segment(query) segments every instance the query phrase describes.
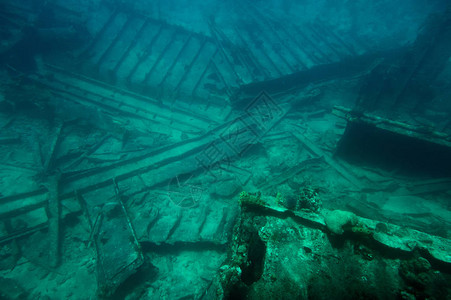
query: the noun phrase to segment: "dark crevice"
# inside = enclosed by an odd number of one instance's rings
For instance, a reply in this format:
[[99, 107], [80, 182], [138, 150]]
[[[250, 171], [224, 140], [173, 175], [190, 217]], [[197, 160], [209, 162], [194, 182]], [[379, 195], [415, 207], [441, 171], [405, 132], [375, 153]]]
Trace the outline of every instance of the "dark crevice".
[[257, 233], [253, 233], [250, 238], [248, 252], [248, 260], [240, 266], [242, 271], [241, 278], [246, 285], [250, 285], [258, 281], [261, 277], [263, 273], [265, 254], [266, 256], [266, 245], [260, 238]]
[[403, 175], [414, 175], [438, 178], [451, 176], [451, 149], [447, 147], [430, 142], [395, 133], [390, 131], [379, 129], [371, 125], [363, 123], [349, 123], [346, 129], [345, 133], [338, 146], [336, 154], [350, 162], [356, 164], [373, 166], [390, 171], [395, 171]]

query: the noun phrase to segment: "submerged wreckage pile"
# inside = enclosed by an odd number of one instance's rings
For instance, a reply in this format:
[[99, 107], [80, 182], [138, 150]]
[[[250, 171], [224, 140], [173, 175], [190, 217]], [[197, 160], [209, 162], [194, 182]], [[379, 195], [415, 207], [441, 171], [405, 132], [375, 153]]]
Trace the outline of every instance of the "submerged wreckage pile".
[[449, 240], [391, 224], [359, 217], [349, 211], [333, 210], [324, 210], [320, 213], [311, 209], [290, 210], [284, 207], [278, 197], [267, 197], [241, 192], [240, 197], [241, 212], [234, 227], [227, 259], [220, 268], [204, 299], [325, 299], [329, 298], [342, 299], [396, 299], [423, 299], [431, 297], [438, 299], [445, 299], [451, 295], [449, 283], [451, 279], [451, 245]]

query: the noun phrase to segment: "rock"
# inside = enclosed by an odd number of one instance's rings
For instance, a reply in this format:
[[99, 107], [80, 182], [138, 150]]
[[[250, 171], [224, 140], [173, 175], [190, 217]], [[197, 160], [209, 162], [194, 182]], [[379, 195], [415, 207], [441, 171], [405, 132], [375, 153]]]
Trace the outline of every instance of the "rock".
[[333, 210], [335, 211], [328, 211], [323, 214], [324, 216], [326, 225], [329, 230], [335, 234], [340, 235], [344, 232], [344, 231], [343, 227], [347, 226], [351, 227], [357, 224], [357, 218], [355, 214], [351, 212], [338, 210]]

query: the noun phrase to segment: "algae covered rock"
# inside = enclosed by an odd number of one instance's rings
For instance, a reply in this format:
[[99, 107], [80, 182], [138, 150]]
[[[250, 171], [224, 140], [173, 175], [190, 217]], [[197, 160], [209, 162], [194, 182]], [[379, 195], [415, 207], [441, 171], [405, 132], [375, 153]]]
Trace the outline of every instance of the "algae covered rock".
[[320, 199], [319, 192], [319, 188], [310, 186], [311, 185], [307, 185], [302, 188], [299, 193], [298, 200], [296, 208], [298, 210], [304, 209], [315, 212], [319, 212], [321, 210], [322, 204], [321, 197]]
[[413, 259], [402, 261], [399, 268], [399, 274], [408, 287], [407, 289], [416, 296], [416, 299], [449, 299], [449, 278], [443, 275], [440, 271], [434, 270], [429, 261], [426, 258], [418, 257]]
[[249, 193], [245, 191], [242, 191], [239, 195], [239, 201], [240, 205], [260, 206], [264, 206], [266, 204], [264, 200], [261, 199], [261, 194], [260, 192], [254, 193]]

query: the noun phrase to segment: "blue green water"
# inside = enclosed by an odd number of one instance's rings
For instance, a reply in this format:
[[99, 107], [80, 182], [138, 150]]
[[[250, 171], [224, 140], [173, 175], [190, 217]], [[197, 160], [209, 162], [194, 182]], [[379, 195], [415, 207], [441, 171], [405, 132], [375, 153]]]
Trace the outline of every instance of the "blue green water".
[[446, 299], [450, 298], [451, 150], [451, 6], [444, 0], [375, 1], [289, 0], [257, 1], [136, 1], [3, 0], [0, 9], [0, 299]]

